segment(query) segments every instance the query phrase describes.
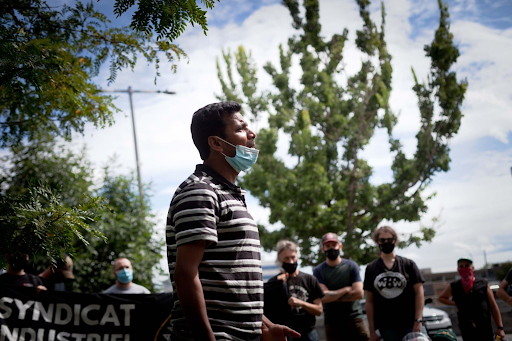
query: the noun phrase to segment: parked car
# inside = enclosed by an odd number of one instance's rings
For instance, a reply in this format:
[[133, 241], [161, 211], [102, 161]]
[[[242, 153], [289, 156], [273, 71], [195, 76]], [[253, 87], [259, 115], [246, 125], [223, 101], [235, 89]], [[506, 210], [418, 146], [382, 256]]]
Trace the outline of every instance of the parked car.
[[435, 308], [429, 305], [432, 303], [432, 299], [428, 298], [430, 299], [425, 300], [425, 305], [423, 311], [423, 315], [424, 325], [429, 335], [430, 336], [436, 333], [440, 329], [452, 329], [452, 323], [448, 313], [440, 309]]
[[[429, 335], [430, 336], [434, 335], [439, 329], [452, 329], [452, 323], [450, 318], [448, 314], [444, 311], [430, 306], [430, 303], [432, 303], [432, 299], [426, 299], [423, 311], [423, 315], [424, 325]], [[366, 314], [366, 307], [364, 298], [361, 302], [362, 307], [366, 324], [368, 325]]]

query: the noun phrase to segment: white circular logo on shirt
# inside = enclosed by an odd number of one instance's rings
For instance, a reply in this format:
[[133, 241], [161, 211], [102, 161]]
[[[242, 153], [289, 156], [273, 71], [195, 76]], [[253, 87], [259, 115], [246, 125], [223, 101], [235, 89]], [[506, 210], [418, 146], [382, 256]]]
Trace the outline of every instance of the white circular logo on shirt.
[[385, 272], [380, 274], [376, 277], [374, 282], [374, 286], [381, 296], [388, 299], [392, 299], [397, 297], [402, 294], [405, 289], [407, 284], [407, 280], [401, 273], [395, 272]]

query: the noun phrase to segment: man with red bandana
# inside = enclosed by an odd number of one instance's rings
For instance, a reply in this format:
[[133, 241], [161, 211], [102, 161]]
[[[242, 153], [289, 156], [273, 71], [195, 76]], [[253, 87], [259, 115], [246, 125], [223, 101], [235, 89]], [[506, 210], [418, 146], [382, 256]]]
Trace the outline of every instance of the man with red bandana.
[[439, 301], [444, 304], [456, 306], [458, 311], [457, 314], [462, 337], [464, 341], [492, 341], [494, 338], [491, 321], [491, 314], [497, 324], [497, 329], [495, 334], [503, 339], [505, 336], [501, 315], [487, 280], [479, 278], [475, 278], [473, 262], [470, 258], [460, 258], [457, 262], [460, 279], [451, 283], [445, 289], [439, 297]]

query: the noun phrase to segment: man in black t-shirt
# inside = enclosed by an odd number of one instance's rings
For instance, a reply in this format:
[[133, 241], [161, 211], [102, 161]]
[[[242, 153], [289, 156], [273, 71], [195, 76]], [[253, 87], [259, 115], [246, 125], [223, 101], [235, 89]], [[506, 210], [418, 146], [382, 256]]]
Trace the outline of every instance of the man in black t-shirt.
[[274, 282], [282, 282], [284, 294], [280, 298], [273, 296], [278, 300], [285, 300], [290, 308], [284, 313], [290, 316], [283, 316], [283, 323], [284, 323], [301, 334], [300, 340], [307, 341], [318, 341], [318, 335], [315, 329], [316, 320], [315, 316], [321, 315], [322, 311], [321, 299], [324, 294], [317, 280], [314, 276], [301, 272], [297, 268], [298, 264], [297, 251], [297, 245], [291, 241], [285, 240], [280, 240], [277, 245], [278, 258], [277, 261], [282, 267], [282, 273], [271, 278], [268, 282], [271, 285], [264, 288], [276, 287]]
[[[366, 308], [370, 332], [370, 341], [376, 341], [382, 339], [386, 341], [401, 341], [404, 336], [411, 332], [421, 332], [423, 328], [422, 323], [422, 314], [424, 305], [423, 278], [415, 262], [407, 258], [396, 255], [394, 250], [398, 240], [398, 235], [392, 227], [382, 226], [375, 230], [373, 237], [380, 250], [379, 258], [368, 264], [365, 274], [364, 287], [366, 294]], [[380, 333], [380, 338], [377, 334], [377, 329]]]
[[502, 340], [505, 336], [500, 312], [493, 295], [487, 280], [475, 278], [474, 273], [474, 269], [472, 260], [468, 258], [460, 258], [457, 263], [460, 279], [449, 284], [439, 297], [439, 301], [444, 304], [456, 306], [458, 311], [457, 314], [460, 330], [464, 341], [492, 341], [494, 338], [491, 321], [491, 314], [496, 322], [497, 328], [495, 334], [500, 336]]
[[507, 303], [512, 306], [512, 268], [511, 268], [508, 273], [506, 277], [504, 278], [500, 284], [500, 286], [496, 293], [498, 297]]
[[19, 252], [15, 252], [17, 253], [5, 254], [6, 259], [8, 263], [8, 268], [6, 273], [0, 275], [0, 285], [11, 286], [16, 286], [31, 287], [35, 288], [38, 293], [42, 290], [46, 290], [46, 288], [43, 284], [42, 280], [37, 276], [29, 274], [24, 271], [28, 263], [29, 255]]

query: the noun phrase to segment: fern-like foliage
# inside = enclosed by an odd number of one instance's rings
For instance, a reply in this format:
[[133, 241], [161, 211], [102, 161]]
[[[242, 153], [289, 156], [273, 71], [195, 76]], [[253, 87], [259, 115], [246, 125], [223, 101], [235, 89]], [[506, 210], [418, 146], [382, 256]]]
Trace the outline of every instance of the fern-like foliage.
[[27, 193], [13, 197], [6, 195], [0, 197], [0, 251], [0, 268], [4, 268], [7, 264], [3, 254], [19, 250], [29, 254], [44, 253], [54, 265], [64, 255], [74, 254], [73, 244], [76, 237], [87, 245], [88, 241], [84, 238], [84, 232], [100, 239], [101, 237], [106, 243], [106, 237], [99, 231], [90, 225], [98, 218], [97, 213], [105, 208], [104, 199], [99, 197], [88, 197], [85, 202], [72, 206], [63, 206], [59, 192], [41, 184], [37, 186], [29, 188]]

